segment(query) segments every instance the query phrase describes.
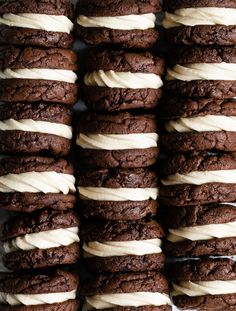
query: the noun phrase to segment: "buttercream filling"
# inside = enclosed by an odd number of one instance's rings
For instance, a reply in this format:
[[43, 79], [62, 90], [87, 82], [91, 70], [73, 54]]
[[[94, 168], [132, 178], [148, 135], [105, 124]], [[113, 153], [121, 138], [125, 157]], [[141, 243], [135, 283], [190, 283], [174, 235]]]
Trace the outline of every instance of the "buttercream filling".
[[162, 184], [167, 186], [185, 184], [189, 184], [200, 185], [208, 183], [236, 183], [236, 169], [234, 170], [229, 170], [207, 171], [195, 171], [185, 174], [179, 174], [179, 173], [167, 176], [166, 178], [161, 180]]
[[85, 149], [115, 150], [138, 149], [142, 149], [154, 147], [157, 147], [158, 135], [155, 133], [131, 134], [103, 134], [86, 134], [82, 134], [82, 133], [78, 135], [76, 143], [81, 147]]
[[156, 200], [158, 195], [158, 189], [156, 188], [116, 188], [94, 187], [78, 187], [80, 198], [84, 200], [110, 201], [143, 201], [151, 199]]
[[76, 191], [75, 186], [75, 179], [74, 175], [64, 174], [51, 171], [47, 172], [29, 172], [17, 174], [8, 174], [0, 177], [0, 192], [8, 193], [15, 192], [27, 192], [36, 193], [40, 192], [47, 193], [60, 193], [60, 192], [64, 194], [73, 193]]
[[91, 296], [92, 297], [86, 297], [86, 306], [88, 310], [95, 309], [99, 309], [114, 308], [118, 306], [125, 307], [138, 307], [150, 305], [157, 306], [166, 305], [170, 305], [171, 303], [170, 299], [168, 295], [156, 292], [136, 292], [132, 293], [123, 293], [107, 294]]
[[73, 24], [71, 20], [67, 17], [66, 16], [41, 14], [27, 13], [20, 13], [16, 14], [8, 13], [4, 13], [0, 18], [0, 25], [4, 25], [12, 27], [18, 27], [49, 31], [69, 33], [71, 32], [73, 28]]
[[0, 292], [0, 303], [9, 305], [13, 306], [22, 305], [28, 306], [48, 304], [61, 303], [76, 298], [76, 290], [72, 290], [74, 291], [66, 292], [55, 293], [35, 294], [12, 294], [8, 293]]
[[122, 88], [139, 89], [146, 88], [157, 89], [163, 86], [163, 82], [159, 76], [153, 73], [142, 73], [138, 72], [134, 73], [130, 72], [116, 72], [112, 70], [106, 71], [101, 70], [97, 71], [94, 71], [90, 73], [85, 74], [84, 81], [85, 85], [90, 86], [106, 87], [115, 88]]
[[25, 79], [46, 80], [58, 81], [62, 82], [75, 83], [77, 79], [77, 75], [72, 71], [71, 70], [55, 69], [43, 69], [33, 68], [29, 69], [27, 68], [25, 69], [10, 69], [0, 70], [0, 79]]
[[216, 238], [224, 238], [235, 237], [236, 235], [236, 222], [228, 222], [230, 223], [216, 224], [212, 224], [196, 226], [188, 227], [184, 227], [176, 229], [169, 229], [169, 234], [167, 238], [169, 241], [174, 242], [178, 242], [186, 240], [196, 241], [201, 240], [208, 240]]
[[157, 238], [154, 239], [143, 240], [123, 241], [113, 241], [99, 242], [95, 241], [93, 242], [83, 243], [83, 248], [86, 256], [91, 256], [106, 257], [119, 256], [134, 255], [141, 256], [151, 254], [162, 253], [161, 246], [161, 240]]
[[77, 19], [77, 23], [81, 26], [86, 27], [102, 27], [111, 29], [124, 30], [144, 30], [155, 27], [155, 23], [156, 19], [155, 14], [151, 13], [147, 13], [149, 14], [132, 15], [116, 16], [111, 17], [107, 16], [103, 17], [94, 17], [90, 16], [88, 17], [83, 15], [79, 15]]
[[54, 248], [62, 246], [67, 246], [71, 244], [79, 241], [79, 237], [78, 235], [79, 231], [79, 227], [72, 227], [68, 228], [52, 230], [35, 233], [28, 234], [17, 237], [11, 240], [6, 241], [3, 245], [5, 253], [9, 253], [14, 252], [20, 250], [24, 250], [45, 249]]
[[182, 118], [175, 120], [173, 120], [166, 122], [165, 126], [166, 130], [170, 133], [179, 132], [179, 133], [190, 132], [197, 131], [195, 132], [214, 131], [231, 131], [236, 132], [236, 117], [234, 116], [226, 116], [210, 115], [206, 115], [208, 116], [203, 116], [188, 118]]
[[175, 27], [184, 26], [210, 25], [223, 25], [227, 26], [232, 25], [236, 25], [236, 9], [232, 8], [208, 7], [199, 7], [197, 8], [184, 8], [176, 10], [172, 13], [166, 12], [162, 24], [166, 29]]
[[64, 124], [42, 121], [37, 121], [30, 119], [15, 120], [13, 119], [6, 119], [8, 120], [0, 121], [0, 130], [3, 131], [11, 131], [15, 130], [19, 131], [34, 132], [42, 133], [51, 134], [70, 139], [72, 138], [72, 127]]
[[232, 80], [236, 80], [236, 63], [228, 63], [222, 62], [220, 63], [197, 63], [181, 65], [177, 64], [171, 69], [167, 69], [167, 73], [166, 80], [179, 80], [183, 81], [204, 80], [226, 80], [230, 81]]
[[224, 281], [217, 280], [215, 281], [204, 281], [194, 282], [188, 281], [176, 283], [172, 283], [173, 289], [172, 296], [185, 295], [192, 297], [206, 295], [216, 295], [231, 294], [235, 294], [236, 292], [236, 280], [232, 280]]

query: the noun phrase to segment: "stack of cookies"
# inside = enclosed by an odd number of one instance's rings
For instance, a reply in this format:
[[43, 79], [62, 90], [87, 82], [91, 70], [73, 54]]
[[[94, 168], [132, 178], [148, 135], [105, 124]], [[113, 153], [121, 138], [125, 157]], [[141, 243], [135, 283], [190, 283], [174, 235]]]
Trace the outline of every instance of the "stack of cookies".
[[20, 311], [32, 310], [43, 311], [67, 310], [76, 311], [80, 307], [76, 296], [78, 285], [78, 277], [67, 269], [60, 270], [58, 266], [76, 263], [79, 257], [79, 219], [74, 209], [76, 198], [75, 178], [73, 168], [65, 157], [69, 155], [72, 138], [72, 113], [70, 108], [77, 100], [76, 70], [77, 66], [76, 54], [72, 51], [73, 40], [72, 35], [74, 10], [69, 0], [0, 0], [0, 94], [0, 137], [1, 141], [0, 150], [1, 155], [0, 168], [0, 209], [17, 213], [2, 226], [0, 237], [4, 247], [3, 261], [6, 267], [13, 272], [0, 274], [0, 309]]
[[164, 61], [148, 51], [156, 42], [158, 34], [155, 28], [155, 13], [161, 10], [159, 0], [145, 1], [82, 0], [78, 3], [76, 31], [80, 39], [86, 43], [98, 47], [88, 52], [85, 63], [84, 90], [84, 98], [89, 110], [79, 116], [76, 142], [78, 150], [78, 158], [81, 166], [77, 182], [79, 193], [79, 206], [83, 219], [81, 227], [81, 241], [83, 252], [83, 260], [93, 277], [82, 285], [82, 293], [85, 297], [85, 305], [89, 309], [171, 310], [171, 303], [168, 294], [168, 282], [160, 271], [163, 270], [165, 258], [162, 252], [162, 242], [164, 232], [160, 224], [155, 220], [158, 206], [159, 186], [155, 166], [159, 153], [156, 117], [154, 111], [162, 94], [162, 77], [164, 73]]
[[169, 232], [165, 249], [168, 255], [179, 258], [187, 258], [187, 261], [174, 264], [170, 271], [170, 276], [173, 281], [173, 300], [180, 309], [187, 310], [236, 310], [236, 284], [235, 264], [231, 257], [235, 255], [236, 245], [236, 128], [236, 50], [234, 46], [236, 42], [236, 1], [186, 0], [167, 0], [165, 4], [165, 14], [163, 25], [166, 29], [167, 38], [172, 45], [167, 58], [168, 65], [165, 88], [166, 96], [162, 105], [162, 118], [164, 122], [164, 131], [161, 141], [163, 150], [170, 156], [161, 163], [162, 186], [160, 190], [161, 200], [165, 208], [165, 222]]

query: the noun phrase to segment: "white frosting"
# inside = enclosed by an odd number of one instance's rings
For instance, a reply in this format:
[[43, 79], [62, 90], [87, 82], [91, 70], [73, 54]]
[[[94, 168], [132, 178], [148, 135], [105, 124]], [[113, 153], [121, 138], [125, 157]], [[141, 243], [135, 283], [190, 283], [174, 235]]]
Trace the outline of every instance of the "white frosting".
[[4, 243], [3, 245], [5, 253], [9, 253], [14, 252], [20, 250], [27, 250], [25, 251], [36, 249], [46, 249], [58, 247], [63, 246], [67, 246], [75, 242], [79, 242], [79, 235], [78, 237], [79, 227], [72, 227], [70, 228], [58, 229], [54, 230], [44, 231], [36, 233], [27, 234], [22, 236], [17, 237]]
[[0, 70], [0, 79], [28, 79], [45, 80], [49, 80], [58, 81], [62, 82], [75, 83], [77, 79], [77, 75], [72, 71], [71, 70], [55, 69], [44, 69], [33, 68], [29, 69], [10, 69]]
[[86, 306], [88, 310], [93, 309], [99, 309], [114, 308], [118, 306], [125, 307], [129, 306], [130, 307], [137, 307], [150, 305], [157, 306], [166, 305], [170, 305], [171, 303], [170, 299], [167, 295], [156, 292], [136, 292], [132, 293], [121, 293], [109, 294], [97, 295], [90, 297], [86, 297]]
[[5, 13], [7, 14], [3, 14], [0, 18], [0, 25], [4, 25], [12, 27], [18, 27], [49, 31], [69, 33], [71, 32], [73, 28], [73, 24], [72, 22], [68, 17], [64, 16], [48, 15], [44, 14], [24, 13], [19, 14]]
[[171, 69], [167, 69], [167, 73], [166, 80], [179, 80], [183, 81], [202, 80], [236, 80], [236, 63], [228, 63], [222, 62], [220, 63], [197, 63], [181, 65], [177, 64]]
[[79, 15], [77, 19], [77, 23], [82, 26], [85, 27], [103, 27], [112, 29], [125, 30], [144, 30], [155, 27], [155, 23], [156, 19], [155, 14], [151, 13], [147, 13], [149, 14], [131, 15], [120, 16], [108, 17], [109, 16], [103, 17], [88, 17], [83, 15]]
[[196, 8], [184, 8], [176, 10], [172, 14], [167, 12], [166, 11], [164, 19], [162, 24], [166, 29], [181, 26], [186, 26], [209, 25], [223, 25], [227, 26], [232, 25], [236, 25], [236, 9], [232, 8], [208, 7], [200, 7]]
[[115, 188], [95, 187], [80, 187], [78, 188], [80, 196], [81, 199], [85, 199], [101, 201], [142, 201], [151, 199], [156, 200], [158, 195], [158, 189], [156, 188]]
[[228, 205], [236, 207], [236, 203], [234, 202], [221, 202], [223, 203], [219, 203], [217, 204], [224, 205]]
[[189, 281], [181, 282], [177, 284], [176, 283], [172, 283], [173, 289], [172, 296], [185, 295], [193, 297], [195, 296], [210, 295], [236, 294], [236, 280], [221, 281], [215, 280], [217, 281], [205, 281], [193, 282]]
[[208, 183], [236, 183], [236, 170], [221, 170], [217, 171], [195, 171], [185, 174], [179, 174], [179, 173], [167, 176], [166, 179], [161, 180], [162, 184], [168, 186], [172, 185], [189, 184], [200, 185]]
[[85, 243], [82, 245], [87, 257], [88, 256], [108, 257], [115, 256], [119, 256], [134, 255], [141, 256], [149, 254], [162, 253], [161, 246], [161, 240], [157, 238], [154, 239], [133, 241], [115, 241], [97, 242], [97, 241]]
[[167, 238], [169, 241], [173, 242], [177, 242], [185, 240], [197, 241], [198, 240], [209, 240], [215, 238], [222, 238], [235, 237], [236, 235], [236, 222], [228, 222], [230, 223], [216, 224], [201, 225], [199, 226], [185, 227], [177, 229], [169, 229], [169, 233], [170, 233]]
[[139, 89], [146, 88], [157, 89], [163, 86], [163, 82], [159, 76], [153, 73], [142, 73], [138, 72], [134, 73], [130, 72], [116, 72], [112, 70], [106, 71], [100, 70], [98, 71], [94, 71], [85, 75], [84, 80], [85, 85], [90, 86], [106, 87], [115, 88], [124, 88]]
[[59, 173], [51, 171], [52, 172], [29, 172], [18, 174], [8, 174], [0, 177], [0, 192], [8, 193], [13, 192], [27, 192], [36, 193], [40, 192], [47, 193], [58, 193], [62, 192], [64, 194], [73, 193], [76, 191], [75, 186], [75, 177], [72, 175]]
[[6, 119], [8, 120], [0, 121], [0, 130], [3, 131], [19, 130], [20, 131], [35, 132], [42, 133], [51, 134], [63, 137], [69, 139], [73, 138], [72, 137], [72, 127], [64, 124], [49, 122], [41, 121], [37, 121], [30, 119], [15, 120], [13, 119]]
[[226, 116], [210, 115], [206, 115], [208, 116], [203, 116], [188, 118], [182, 118], [175, 120], [168, 121], [165, 125], [166, 130], [171, 133], [177, 132], [181, 133], [186, 132], [190, 132], [194, 131], [198, 132], [211, 131], [231, 131], [236, 132], [236, 117], [234, 116]]
[[139, 134], [116, 134], [118, 135], [112, 134], [79, 134], [76, 143], [81, 147], [85, 149], [93, 149], [114, 150], [137, 149], [142, 149], [154, 147], [157, 147], [158, 135], [155, 133], [143, 133]]
[[12, 306], [23, 305], [28, 306], [48, 304], [61, 303], [72, 299], [72, 300], [76, 298], [76, 290], [72, 290], [74, 291], [66, 292], [55, 293], [35, 294], [12, 294], [8, 293], [0, 292], [0, 303], [5, 304], [11, 305]]

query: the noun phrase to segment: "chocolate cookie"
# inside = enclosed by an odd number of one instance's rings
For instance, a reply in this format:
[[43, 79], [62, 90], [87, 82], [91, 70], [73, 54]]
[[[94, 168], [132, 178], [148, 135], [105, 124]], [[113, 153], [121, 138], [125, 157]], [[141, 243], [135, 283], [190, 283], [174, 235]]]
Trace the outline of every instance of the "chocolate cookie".
[[234, 255], [236, 254], [236, 206], [228, 204], [221, 204], [178, 207], [166, 208], [165, 217], [165, 221], [169, 230], [169, 234], [167, 237], [168, 242], [165, 248], [165, 251], [172, 256], [181, 257], [217, 256]]
[[12, 274], [8, 273], [1, 273], [0, 278], [0, 284], [1, 298], [0, 305], [1, 311], [32, 311], [30, 310], [39, 311], [56, 311], [54, 310], [63, 311], [67, 310], [70, 311], [74, 311], [78, 310], [80, 303], [78, 299], [76, 299], [76, 294], [78, 287], [78, 277], [74, 274], [60, 270], [53, 270], [49, 272], [33, 272], [29, 274], [23, 273], [16, 273]]
[[21, 154], [37, 154], [57, 156], [66, 156], [69, 152], [71, 147], [72, 131], [72, 113], [70, 109], [65, 106], [57, 104], [47, 104], [39, 102], [40, 103], [12, 103], [0, 105], [0, 139], [1, 143], [0, 148], [0, 153], [12, 154], [16, 153]]
[[201, 45], [219, 45], [232, 46], [236, 44], [236, 25], [235, 21], [236, 11], [236, 5], [234, 1], [221, 1], [195, 0], [197, 1], [189, 0], [183, 1], [169, 0], [164, 2], [164, 9], [166, 12], [162, 24], [166, 29], [166, 33], [168, 40], [172, 43], [177, 44], [192, 45], [196, 44]]
[[92, 167], [110, 168], [121, 167], [125, 168], [146, 167], [155, 164], [158, 154], [157, 142], [158, 140], [156, 119], [154, 115], [133, 115], [129, 113], [123, 113], [112, 115], [91, 114], [90, 113], [81, 115], [78, 124], [77, 146], [79, 146], [78, 154], [80, 163], [85, 166]]
[[73, 175], [73, 169], [69, 163], [64, 159], [60, 158], [56, 159], [36, 156], [28, 156], [26, 157], [9, 157], [3, 158], [0, 162], [0, 208], [13, 211], [24, 212], [30, 212], [37, 209], [48, 208], [61, 210], [65, 210], [68, 208], [73, 208], [75, 201], [75, 178]]
[[3, 261], [6, 267], [11, 270], [45, 268], [59, 265], [75, 263], [79, 257], [79, 238], [78, 234], [79, 230], [79, 218], [73, 210], [61, 211], [48, 209], [44, 209], [27, 215], [21, 215], [10, 220], [3, 224], [0, 237], [2, 242], [5, 253], [3, 256]]
[[121, 1], [105, 0], [101, 1], [95, 0], [83, 0], [78, 2], [77, 13], [77, 34], [80, 39], [88, 44], [95, 45], [109, 45], [127, 48], [139, 48], [144, 49], [151, 48], [156, 42], [158, 37], [158, 33], [155, 27], [156, 18], [154, 13], [161, 12], [160, 0], [149, 1], [143, 1], [127, 0], [120, 2]]
[[185, 155], [181, 154], [162, 160], [160, 167], [160, 171], [162, 175], [162, 186], [160, 189], [160, 195], [162, 203], [166, 205], [177, 206], [199, 205], [200, 204], [226, 202], [234, 202], [236, 199], [236, 156], [234, 153], [230, 154], [220, 154], [196, 153]]
[[138, 169], [114, 169], [86, 170], [79, 172], [79, 178], [77, 179], [77, 183], [80, 199], [79, 206], [83, 213], [87, 218], [97, 216], [104, 219], [113, 220], [131, 220], [134, 214], [135, 219], [139, 219], [146, 215], [155, 214], [157, 204], [156, 200], [158, 196], [158, 186], [156, 173], [146, 168], [140, 168]]
[[168, 153], [173, 153], [193, 151], [203, 151], [207, 150], [212, 151], [236, 151], [236, 101], [232, 100], [225, 101], [223, 100], [205, 99], [174, 98], [167, 98], [163, 103], [163, 115], [165, 130], [169, 133], [164, 133], [161, 139], [161, 145], [163, 146], [163, 150]]
[[176, 49], [175, 53], [170, 55], [169, 60], [169, 69], [167, 69], [166, 83], [165, 86], [167, 93], [190, 97], [200, 97], [220, 99], [227, 99], [236, 97], [236, 77], [235, 73], [236, 65], [236, 50], [232, 47], [222, 47], [219, 46], [215, 47], [183, 47]]
[[77, 76], [73, 71], [77, 70], [76, 59], [76, 54], [70, 50], [55, 48], [48, 49], [32, 48], [21, 48], [6, 46], [2, 46], [0, 49], [0, 101], [13, 102], [35, 102], [39, 101], [60, 103], [67, 104], [74, 104], [77, 99], [77, 86], [75, 83]]
[[102, 222], [89, 222], [84, 224], [81, 230], [81, 238], [83, 241], [83, 256], [86, 264], [91, 271], [98, 273], [109, 272], [109, 273], [137, 271], [159, 270], [163, 268], [165, 259], [161, 248], [161, 240], [164, 236], [164, 232], [161, 226], [154, 220], [141, 220], [137, 221], [130, 221], [114, 222], [110, 221]]
[[150, 272], [136, 273], [108, 274], [100, 275], [85, 281], [82, 285], [81, 293], [86, 299], [86, 306], [90, 309], [102, 309], [118, 311], [119, 310], [135, 310], [140, 311], [144, 310], [157, 311], [168, 311], [172, 310], [171, 303], [169, 297], [169, 291], [167, 279], [162, 274], [152, 271], [148, 271]]
[[40, 0], [39, 1], [35, 0], [12, 0], [8, 1], [2, 0], [0, 2], [0, 44], [5, 45], [9, 44], [19, 46], [33, 46], [52, 47], [71, 48], [73, 44], [73, 39], [71, 32], [73, 28], [73, 24], [72, 20], [74, 15], [74, 10], [72, 5], [69, 0], [54, 0], [50, 1]]
[[91, 51], [87, 58], [86, 65], [86, 72], [84, 79], [84, 95], [86, 102], [91, 109], [97, 111], [103, 110], [112, 112], [124, 110], [141, 108], [146, 109], [155, 108], [162, 94], [161, 88], [163, 84], [161, 77], [164, 73], [164, 61], [160, 58], [148, 52], [142, 53], [131, 52], [119, 50], [103, 50], [101, 51]]
[[170, 277], [173, 281], [172, 285], [173, 289], [172, 294], [175, 305], [182, 310], [213, 310], [222, 311], [235, 310], [236, 306], [236, 290], [235, 285], [236, 279], [235, 264], [233, 260], [225, 259], [206, 259], [204, 260], [191, 260], [174, 264], [169, 271]]

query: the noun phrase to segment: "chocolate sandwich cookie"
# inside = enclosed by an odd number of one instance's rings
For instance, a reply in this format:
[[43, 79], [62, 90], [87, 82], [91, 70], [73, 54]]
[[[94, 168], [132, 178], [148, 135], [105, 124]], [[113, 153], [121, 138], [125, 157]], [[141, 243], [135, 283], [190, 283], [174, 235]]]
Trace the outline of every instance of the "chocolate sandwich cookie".
[[234, 255], [236, 254], [236, 208], [235, 204], [225, 203], [221, 204], [179, 207], [168, 208], [165, 213], [165, 222], [169, 231], [167, 238], [168, 242], [165, 248], [165, 251], [172, 256], [181, 257], [217, 256]]
[[135, 310], [140, 311], [145, 310], [154, 311], [168, 311], [172, 310], [171, 303], [169, 297], [169, 292], [168, 283], [165, 277], [161, 274], [157, 272], [150, 272], [136, 273], [108, 274], [102, 275], [102, 274], [84, 282], [82, 285], [81, 293], [85, 298], [86, 301], [85, 306], [89, 309], [102, 309], [118, 311], [119, 310]]
[[154, 115], [133, 115], [129, 113], [123, 113], [111, 115], [92, 114], [91, 113], [81, 115], [78, 125], [77, 146], [79, 146], [78, 154], [82, 165], [90, 167], [99, 167], [106, 168], [119, 167], [130, 168], [151, 166], [156, 162], [158, 155], [157, 140], [158, 142], [157, 127], [156, 120]]
[[8, 269], [13, 270], [45, 268], [59, 265], [75, 263], [79, 257], [79, 218], [73, 210], [60, 211], [56, 210], [44, 209], [25, 215], [21, 215], [11, 219], [2, 225], [2, 228], [0, 237], [3, 244], [4, 251], [3, 260], [4, 264]]
[[87, 57], [86, 66], [86, 72], [84, 79], [84, 97], [89, 107], [93, 110], [98, 111], [103, 110], [111, 112], [139, 108], [148, 109], [155, 108], [162, 94], [161, 88], [163, 84], [161, 77], [164, 73], [164, 61], [160, 58], [148, 52], [138, 53], [119, 50], [104, 50], [102, 51], [91, 51]]
[[172, 286], [173, 290], [172, 291], [173, 300], [175, 305], [182, 310], [197, 310], [201, 311], [206, 310], [213, 310], [222, 311], [235, 310], [236, 306], [236, 268], [234, 260], [224, 259], [206, 259], [204, 260], [190, 260], [183, 262], [174, 264], [169, 270], [170, 277], [173, 281]]
[[25, 154], [37, 154], [59, 156], [66, 156], [69, 152], [71, 147], [72, 131], [72, 113], [70, 109], [65, 106], [57, 104], [33, 103], [10, 103], [0, 105], [0, 139], [1, 143], [0, 148], [0, 152], [10, 154], [18, 153]]
[[74, 104], [77, 99], [77, 86], [75, 83], [77, 76], [73, 71], [77, 70], [76, 59], [76, 55], [73, 51], [64, 49], [56, 48], [47, 49], [39, 48], [21, 48], [6, 46], [0, 46], [0, 101], [11, 102], [35, 102], [39, 101], [60, 103], [65, 104]]
[[176, 49], [175, 54], [171, 53], [169, 57], [169, 67], [167, 70], [166, 82], [165, 86], [167, 93], [190, 97], [201, 97], [219, 99], [227, 99], [236, 97], [236, 51], [234, 47], [222, 47], [218, 46], [216, 47], [181, 47]]
[[76, 275], [66, 271], [58, 270], [47, 272], [33, 272], [29, 274], [23, 273], [0, 273], [0, 307], [1, 311], [32, 311], [30, 310], [39, 311], [75, 311], [79, 310], [80, 303], [76, 296], [79, 283], [78, 278]]
[[205, 99], [175, 98], [167, 98], [163, 103], [163, 112], [162, 116], [164, 120], [164, 124], [166, 132], [161, 136], [161, 143], [165, 152], [172, 153], [194, 151], [227, 151], [236, 152], [236, 101], [232, 100], [225, 101], [223, 100]]
[[121, 2], [110, 0], [83, 0], [78, 2], [77, 15], [77, 34], [80, 39], [88, 44], [95, 45], [109, 45], [130, 48], [140, 48], [144, 49], [151, 48], [156, 42], [158, 37], [158, 33], [155, 27], [156, 18], [154, 13], [161, 12], [160, 0], [156, 0], [152, 1], [148, 0], [143, 1], [127, 0]]
[[156, 173], [146, 168], [140, 168], [136, 169], [111, 169], [89, 170], [84, 170], [80, 172], [77, 181], [80, 201], [79, 204], [81, 212], [86, 218], [93, 217], [97, 217], [110, 220], [126, 220], [139, 219], [146, 216], [155, 214], [156, 210], [158, 193], [158, 183]]
[[69, 208], [73, 208], [76, 200], [75, 191], [75, 178], [73, 175], [73, 167], [64, 159], [60, 158], [56, 159], [36, 156], [26, 156], [24, 157], [9, 157], [3, 158], [0, 162], [0, 208], [2, 209], [20, 212], [31, 212], [38, 209], [48, 208], [60, 210], [65, 210]]
[[160, 189], [160, 196], [163, 204], [174, 206], [182, 206], [195, 205], [211, 203], [230, 202], [236, 201], [236, 154], [220, 154], [196, 153], [191, 154], [180, 154], [163, 160], [160, 164], [160, 171], [162, 175], [162, 185]]
[[167, 37], [171, 43], [188, 45], [192, 45], [196, 44], [201, 45], [236, 45], [236, 5], [235, 1], [231, 0], [216, 1], [212, 0], [168, 0], [164, 2], [165, 17], [162, 24], [166, 29]]
[[99, 273], [106, 272], [112, 273], [121, 272], [159, 270], [163, 268], [165, 259], [161, 248], [162, 242], [161, 240], [164, 236], [164, 232], [161, 226], [154, 220], [141, 220], [137, 221], [133, 221], [111, 222], [113, 221], [88, 222], [84, 224], [81, 230], [81, 238], [83, 241], [83, 257], [88, 267], [91, 271]]
[[12, 45], [23, 46], [61, 47], [62, 48], [71, 48], [73, 44], [73, 38], [71, 34], [73, 28], [73, 24], [72, 20], [74, 15], [74, 10], [72, 5], [69, 0], [54, 0], [50, 1], [40, 0], [0, 0], [0, 44], [2, 45], [11, 43]]

